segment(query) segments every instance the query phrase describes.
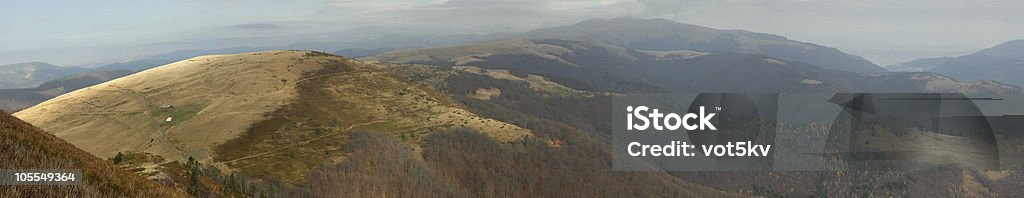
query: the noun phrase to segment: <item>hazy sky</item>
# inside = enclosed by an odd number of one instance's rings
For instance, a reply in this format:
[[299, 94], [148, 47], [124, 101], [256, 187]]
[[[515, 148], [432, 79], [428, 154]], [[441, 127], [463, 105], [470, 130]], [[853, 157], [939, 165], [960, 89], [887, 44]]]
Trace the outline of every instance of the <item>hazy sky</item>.
[[368, 27], [391, 30], [404, 34], [421, 33], [442, 34], [528, 31], [535, 28], [574, 23], [588, 18], [630, 16], [645, 18], [657, 17], [722, 29], [741, 29], [776, 34], [795, 39], [839, 48], [844, 51], [863, 56], [882, 65], [920, 57], [961, 55], [1013, 39], [1024, 39], [1024, 5], [1024, 1], [1014, 0], [584, 0], [580, 1], [566, 0], [417, 0], [405, 1], [383, 0], [160, 0], [91, 1], [5, 0], [0, 5], [0, 53], [38, 49], [53, 49], [102, 46], [137, 45], [199, 39], [290, 35], [326, 32], [335, 32]]

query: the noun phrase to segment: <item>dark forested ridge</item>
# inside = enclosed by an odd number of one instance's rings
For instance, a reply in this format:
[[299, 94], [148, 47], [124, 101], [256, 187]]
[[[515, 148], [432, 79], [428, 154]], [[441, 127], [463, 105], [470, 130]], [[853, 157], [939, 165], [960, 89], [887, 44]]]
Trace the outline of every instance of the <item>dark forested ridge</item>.
[[[447, 77], [443, 85], [428, 86], [437, 88], [468, 107], [476, 113], [533, 129], [537, 132], [537, 140], [546, 140], [547, 146], [538, 146], [545, 142], [527, 142], [523, 144], [503, 145], [497, 148], [523, 148], [563, 159], [577, 159], [572, 162], [581, 163], [607, 161], [611, 151], [607, 143], [611, 139], [609, 135], [611, 111], [608, 107], [615, 94], [603, 94], [581, 95], [544, 93], [533, 88], [526, 82], [495, 78], [491, 76], [466, 72], [457, 72]], [[971, 171], [940, 171], [936, 172], [715, 172], [669, 172], [671, 176], [683, 180], [687, 184], [697, 184], [722, 191], [769, 197], [844, 196], [945, 196], [951, 194], [973, 195], [1020, 194], [1008, 186], [1019, 180], [1019, 173], [1013, 173], [1005, 179], [995, 179], [989, 175], [994, 173]], [[446, 145], [465, 150], [493, 152], [486, 144], [440, 144], [431, 139], [431, 146], [423, 152], [427, 157], [435, 146]], [[471, 97], [477, 90], [499, 89], [501, 94], [485, 100]], [[465, 158], [446, 158], [456, 165], [446, 165], [452, 167], [492, 164], [488, 161], [465, 162]], [[434, 138], [443, 137], [464, 140], [480, 139], [462, 132], [437, 134]], [[584, 165], [590, 167], [602, 167], [594, 169], [568, 169], [559, 174], [570, 174], [575, 171], [610, 169], [610, 164], [597, 163]], [[420, 70], [424, 67], [442, 71], [452, 70], [444, 67], [416, 66], [406, 66], [411, 70]], [[637, 172], [611, 172], [612, 177], [630, 177]], [[650, 173], [649, 178], [662, 178], [661, 173]], [[458, 175], [459, 169], [443, 169]], [[963, 182], [980, 183], [974, 186], [966, 186]], [[894, 73], [893, 75], [915, 75], [912, 73]], [[476, 152], [461, 154], [465, 156], [475, 156]], [[416, 75], [398, 73], [408, 78]], [[506, 169], [515, 169], [517, 165], [509, 165]], [[446, 72], [417, 72], [419, 73], [444, 73]], [[503, 156], [498, 152], [490, 156]], [[530, 147], [531, 143], [536, 143], [537, 147]], [[511, 157], [516, 160], [525, 157]], [[522, 154], [532, 152], [512, 152]], [[896, 86], [901, 89], [910, 89]]]
[[605, 155], [593, 155], [599, 147], [592, 147], [593, 140], [569, 139], [557, 146], [542, 138], [530, 138], [519, 142], [504, 144], [478, 132], [468, 129], [457, 129], [450, 131], [434, 133], [428, 137], [428, 142], [419, 157], [411, 148], [405, 146], [396, 138], [379, 132], [363, 131], [353, 133], [353, 138], [346, 148], [353, 154], [341, 163], [314, 171], [305, 186], [313, 195], [321, 197], [376, 197], [380, 196], [455, 197], [665, 197], [724, 196], [728, 194], [682, 181], [662, 173], [646, 173], [612, 172]]

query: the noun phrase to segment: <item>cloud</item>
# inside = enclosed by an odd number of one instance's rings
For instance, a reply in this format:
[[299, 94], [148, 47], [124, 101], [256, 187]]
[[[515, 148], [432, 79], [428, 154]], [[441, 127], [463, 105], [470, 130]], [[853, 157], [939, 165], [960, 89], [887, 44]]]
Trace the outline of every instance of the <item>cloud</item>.
[[638, 0], [637, 2], [643, 6], [646, 13], [655, 16], [669, 15], [674, 16], [681, 12], [685, 8], [685, 4], [693, 1], [689, 0]]
[[247, 24], [243, 24], [230, 26], [226, 27], [232, 29], [253, 30], [274, 29], [281, 29], [282, 27], [278, 25], [274, 24], [264, 23], [251, 23]]

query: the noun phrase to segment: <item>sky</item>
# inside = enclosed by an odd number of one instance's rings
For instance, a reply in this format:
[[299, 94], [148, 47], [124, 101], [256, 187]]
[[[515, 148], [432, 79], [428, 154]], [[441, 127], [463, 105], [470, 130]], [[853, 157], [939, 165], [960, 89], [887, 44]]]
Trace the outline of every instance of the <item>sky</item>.
[[[50, 0], [5, 0], [0, 5], [0, 65], [32, 59], [66, 65], [126, 56], [133, 52], [112, 50], [124, 47], [195, 40], [249, 37], [283, 37], [332, 32], [358, 31], [367, 29], [382, 30], [405, 34], [480, 34], [500, 32], [521, 32], [538, 28], [570, 24], [591, 18], [609, 18], [625, 16], [644, 18], [662, 18], [721, 29], [742, 29], [785, 36], [789, 38], [838, 48], [846, 52], [863, 56], [882, 66], [916, 58], [963, 55], [1007, 41], [1024, 37], [1024, 1], [1014, 0], [405, 0], [145, 0], [54, 1]], [[83, 53], [75, 56], [57, 57], [43, 53], [63, 50]]]

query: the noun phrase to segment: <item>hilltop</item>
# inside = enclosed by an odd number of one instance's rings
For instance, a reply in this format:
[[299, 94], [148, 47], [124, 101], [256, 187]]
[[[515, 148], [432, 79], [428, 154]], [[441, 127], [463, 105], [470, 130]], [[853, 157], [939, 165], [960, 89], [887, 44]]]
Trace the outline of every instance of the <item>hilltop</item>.
[[480, 130], [501, 141], [511, 141], [532, 135], [530, 131], [517, 126], [475, 115], [445, 97], [434, 92], [394, 78], [373, 66], [338, 56], [306, 51], [271, 51], [241, 54], [201, 56], [158, 67], [65, 94], [14, 114], [97, 156], [108, 157], [125, 151], [148, 153], [173, 161], [183, 161], [189, 157], [229, 170], [246, 172], [257, 177], [274, 177], [293, 183], [302, 181], [310, 169], [318, 167], [327, 161], [339, 161], [347, 155], [340, 147], [350, 132], [359, 129], [386, 131], [413, 147], [417, 147], [430, 132], [460, 127]]

